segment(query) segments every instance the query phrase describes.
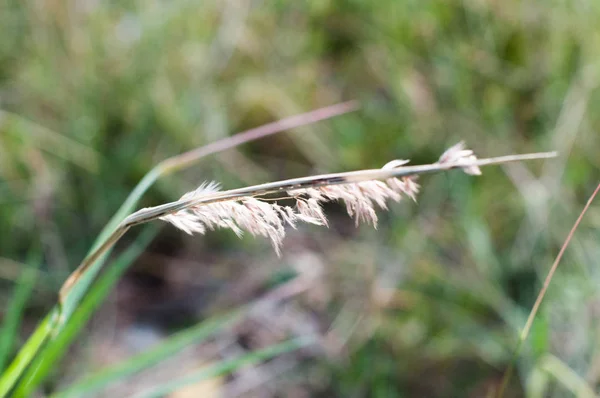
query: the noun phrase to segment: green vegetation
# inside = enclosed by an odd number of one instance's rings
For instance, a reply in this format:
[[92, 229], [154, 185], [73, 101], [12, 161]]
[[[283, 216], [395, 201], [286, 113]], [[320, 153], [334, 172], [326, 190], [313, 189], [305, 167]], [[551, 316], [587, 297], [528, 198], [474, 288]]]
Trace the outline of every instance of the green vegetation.
[[[204, 348], [228, 334], [249, 352], [221, 358], [197, 375], [179, 374], [178, 379], [200, 380], [235, 371], [305, 345], [301, 325], [320, 335], [321, 351], [284, 354], [297, 370], [279, 375], [265, 364], [273, 392], [299, 387], [313, 396], [483, 396], [498, 387], [547, 271], [600, 175], [600, 68], [600, 4], [595, 1], [390, 0], [370, 1], [214, 1], [28, 2], [6, 0], [0, 4], [0, 286], [0, 336], [0, 391], [27, 396], [34, 390], [55, 394], [84, 391], [98, 380], [109, 383], [177, 355], [181, 333], [200, 333], [185, 344]], [[349, 99], [360, 101], [361, 110], [247, 144], [209, 157], [165, 178], [148, 177], [120, 217], [134, 209], [172, 201], [206, 180], [220, 181], [226, 189], [304, 175], [379, 167], [393, 158], [409, 158], [415, 163], [432, 162], [449, 146], [463, 139], [481, 157], [551, 150], [561, 153], [557, 160], [485, 169], [482, 177], [469, 177], [458, 172], [421, 178], [419, 203], [403, 202], [380, 214], [379, 229], [355, 228], [339, 206], [328, 206], [330, 230], [302, 226], [287, 237], [280, 260], [262, 239], [238, 238], [226, 231], [189, 238], [172, 228], [139, 230], [125, 237], [108, 259], [106, 270], [81, 299], [74, 300], [61, 333], [51, 334], [54, 317], [45, 317], [49, 332], [29, 341], [37, 366], [21, 369], [31, 358], [9, 364], [42, 319], [52, 311], [60, 285], [83, 258], [139, 181], [164, 159], [262, 124]], [[600, 385], [598, 334], [600, 214], [593, 204], [565, 254], [521, 352], [506, 396], [587, 396]], [[146, 322], [161, 333], [160, 343], [147, 357], [132, 354], [130, 362], [101, 360], [101, 329], [118, 336]], [[258, 324], [288, 320], [280, 335], [236, 331], [218, 315], [242, 312], [248, 302], [274, 302], [286, 308], [289, 319], [272, 309], [243, 315]], [[158, 381], [139, 390], [166, 395], [169, 383]], [[200, 360], [212, 361], [204, 350]]]

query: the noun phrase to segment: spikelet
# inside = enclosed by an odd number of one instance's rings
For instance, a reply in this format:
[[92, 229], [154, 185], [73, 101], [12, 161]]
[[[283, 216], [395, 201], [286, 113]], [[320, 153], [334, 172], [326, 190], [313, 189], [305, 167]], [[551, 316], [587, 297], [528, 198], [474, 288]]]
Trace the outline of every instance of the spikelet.
[[465, 164], [462, 168], [465, 173], [472, 175], [481, 175], [481, 171], [478, 166], [470, 165], [478, 159], [474, 154], [472, 150], [466, 149], [465, 143], [461, 141], [444, 152], [440, 157], [438, 163], [446, 163]]
[[[227, 200], [192, 205], [176, 212], [160, 217], [160, 219], [170, 223], [188, 234], [198, 233], [202, 234], [220, 227], [230, 229], [237, 235], [241, 237], [244, 231], [256, 236], [262, 236], [269, 239], [277, 254], [281, 255], [281, 247], [285, 234], [285, 225], [295, 228], [298, 222], [327, 226], [328, 222], [322, 207], [323, 203], [335, 201], [344, 203], [348, 214], [355, 219], [356, 226], [363, 221], [376, 227], [378, 222], [375, 206], [387, 211], [388, 200], [399, 202], [404, 195], [414, 200], [420, 189], [413, 176], [397, 178], [389, 178], [384, 181], [374, 180], [342, 183], [289, 190], [285, 193], [296, 202], [291, 206], [284, 206], [252, 196], [245, 196]], [[471, 164], [476, 158], [471, 150], [466, 149], [462, 142], [446, 150], [437, 163], [457, 164], [468, 174], [477, 175], [481, 173], [478, 167]], [[182, 196], [181, 201], [204, 198], [219, 192], [219, 185], [212, 182], [202, 184], [199, 188]], [[408, 160], [394, 160], [383, 166], [384, 170], [394, 169], [405, 165]]]

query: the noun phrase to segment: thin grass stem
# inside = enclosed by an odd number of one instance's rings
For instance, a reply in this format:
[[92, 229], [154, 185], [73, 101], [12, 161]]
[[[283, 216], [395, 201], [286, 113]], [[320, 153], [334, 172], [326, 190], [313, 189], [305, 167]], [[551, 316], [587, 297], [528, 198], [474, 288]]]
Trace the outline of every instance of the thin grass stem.
[[[239, 199], [245, 197], [269, 194], [299, 189], [320, 187], [332, 185], [351, 184], [363, 181], [382, 180], [391, 178], [412, 176], [443, 171], [466, 166], [464, 162], [439, 163], [415, 166], [404, 166], [391, 169], [374, 169], [297, 178], [263, 184], [205, 195], [201, 197], [177, 201], [149, 208], [142, 209], [125, 218], [104, 243], [89, 255], [69, 277], [60, 290], [59, 303], [63, 302], [72, 288], [93, 263], [115, 244], [132, 226], [148, 222], [190, 207]], [[499, 164], [516, 161], [533, 160], [551, 158], [557, 156], [556, 152], [548, 152], [519, 155], [512, 155], [476, 160], [469, 163], [469, 167], [478, 167]]]
[[511, 376], [516, 362], [521, 352], [524, 343], [528, 336], [534, 320], [540, 307], [542, 301], [549, 286], [560, 261], [576, 230], [594, 199], [600, 190], [600, 183], [588, 200], [586, 204], [574, 224], [566, 238], [559, 252], [546, 277], [542, 287], [531, 310], [525, 325], [521, 333], [516, 347], [508, 367], [505, 372], [502, 381], [497, 397], [502, 398]]

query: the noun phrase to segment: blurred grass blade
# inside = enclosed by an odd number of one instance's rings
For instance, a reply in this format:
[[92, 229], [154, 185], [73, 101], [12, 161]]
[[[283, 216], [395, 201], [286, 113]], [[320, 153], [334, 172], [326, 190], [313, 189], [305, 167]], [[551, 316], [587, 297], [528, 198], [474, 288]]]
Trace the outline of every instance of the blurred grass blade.
[[[91, 249], [90, 253], [103, 244], [120, 222], [132, 211], [143, 194], [161, 177], [190, 166], [207, 156], [286, 130], [313, 123], [356, 110], [359, 104], [355, 101], [348, 101], [279, 120], [226, 138], [168, 159], [159, 164], [143, 177], [99, 235]], [[75, 331], [81, 328], [85, 311], [80, 312], [83, 316], [69, 327], [69, 320], [79, 305], [81, 300], [110, 253], [109, 249], [104, 255], [94, 262], [93, 266], [79, 279], [60, 308], [56, 306], [38, 327], [30, 339], [24, 347], [28, 351], [17, 357], [20, 361], [18, 367], [11, 367], [14, 373], [0, 377], [0, 386], [5, 382], [5, 376], [13, 379], [17, 379], [36, 353], [32, 349], [38, 350], [51, 332], [54, 336], [42, 353], [36, 358], [36, 362], [26, 374], [18, 388], [19, 393], [30, 393], [44, 380], [48, 373], [55, 365], [55, 361], [63, 355], [75, 335]], [[105, 287], [108, 291], [117, 280], [113, 280], [109, 286]], [[60, 311], [60, 322], [50, 322], [58, 319]]]
[[144, 251], [159, 231], [157, 226], [149, 225], [142, 232], [133, 244], [113, 261], [106, 271], [96, 282], [77, 308], [72, 317], [64, 324], [60, 334], [55, 337], [43, 348], [26, 373], [23, 379], [16, 389], [14, 396], [28, 397], [39, 383], [43, 382], [43, 377], [55, 366], [70, 343], [77, 335], [98, 307], [102, 304], [112, 288], [128, 268]]
[[64, 135], [54, 131], [35, 122], [17, 114], [0, 109], [0, 123], [4, 120], [4, 125], [0, 124], [4, 131], [13, 132], [15, 136], [29, 137], [31, 144], [43, 150], [60, 157], [89, 171], [93, 172], [97, 171], [100, 157], [97, 152], [82, 144]]
[[69, 387], [65, 390], [52, 396], [54, 398], [69, 398], [80, 397], [86, 394], [92, 394], [105, 388], [111, 384], [134, 374], [158, 363], [166, 359], [177, 352], [192, 344], [198, 344], [239, 320], [245, 312], [244, 310], [239, 310], [230, 314], [220, 317], [207, 320], [196, 326], [175, 334], [156, 346], [143, 353], [121, 363], [107, 369], [101, 371], [92, 376], [80, 381]]
[[566, 388], [574, 396], [580, 398], [593, 398], [597, 396], [592, 388], [588, 384], [586, 380], [579, 375], [571, 368], [557, 357], [548, 353], [546, 356], [541, 359], [539, 367], [550, 374]]
[[53, 314], [49, 314], [36, 329], [33, 335], [28, 339], [26, 343], [21, 349], [16, 357], [8, 368], [2, 375], [0, 379], [0, 397], [5, 397], [15, 384], [22, 373], [36, 355], [39, 349], [50, 335], [51, 331]]
[[133, 398], [159, 398], [188, 385], [200, 382], [207, 379], [230, 373], [242, 367], [259, 363], [285, 353], [290, 352], [314, 343], [314, 339], [310, 337], [301, 337], [278, 344], [232, 359], [222, 361], [214, 365], [209, 366], [182, 378], [155, 387], [149, 390], [134, 395]]
[[560, 250], [545, 279], [542, 287], [531, 310], [525, 325], [519, 337], [518, 342], [508, 366], [504, 373], [501, 384], [497, 392], [497, 398], [502, 398], [507, 387], [516, 362], [521, 352], [523, 346], [528, 336], [539, 309], [558, 266], [578, 227], [594, 199], [600, 191], [600, 184], [598, 184], [585, 205], [568, 234]]
[[41, 263], [40, 253], [36, 249], [35, 254], [30, 255], [31, 259], [27, 261], [28, 266], [22, 270], [20, 277], [18, 278], [13, 297], [9, 305], [0, 330], [0, 372], [4, 370], [6, 362], [11, 354], [21, 321], [21, 317], [25, 306], [36, 283], [39, 267]]

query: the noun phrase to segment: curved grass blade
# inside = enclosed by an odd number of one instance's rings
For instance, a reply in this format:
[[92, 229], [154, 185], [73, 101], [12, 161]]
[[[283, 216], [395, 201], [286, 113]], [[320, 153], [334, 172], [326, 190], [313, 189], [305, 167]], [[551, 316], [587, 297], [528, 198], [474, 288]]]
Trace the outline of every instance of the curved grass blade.
[[20, 115], [0, 109], [0, 126], [6, 131], [11, 132], [18, 136], [26, 134], [31, 137], [31, 143], [37, 147], [50, 153], [58, 156], [89, 171], [93, 172], [97, 171], [100, 157], [98, 153], [86, 146], [66, 136], [39, 124]]
[[25, 374], [21, 382], [17, 387], [14, 394], [15, 397], [28, 397], [42, 380], [48, 374], [60, 359], [64, 351], [80, 331], [98, 307], [102, 304], [112, 288], [128, 268], [144, 251], [159, 231], [158, 227], [150, 226], [141, 233], [133, 244], [121, 254], [117, 258], [106, 271], [92, 286], [89, 292], [82, 301], [73, 315], [64, 325], [60, 333], [54, 337], [51, 343], [44, 347]]
[[65, 390], [53, 395], [52, 398], [73, 398], [98, 392], [112, 384], [154, 365], [162, 361], [191, 344], [197, 344], [237, 322], [246, 311], [242, 309], [224, 316], [212, 318], [196, 326], [175, 334], [156, 346], [141, 354], [114, 366], [99, 372], [72, 385]]
[[8, 307], [0, 332], [0, 371], [4, 370], [5, 365], [13, 349], [13, 345], [15, 341], [21, 321], [21, 317], [25, 306], [36, 283], [39, 267], [41, 263], [40, 253], [36, 250], [27, 263], [32, 265], [27, 266], [21, 273], [17, 281], [13, 297]]
[[200, 370], [189, 375], [173, 381], [136, 394], [131, 398], [159, 398], [185, 386], [211, 378], [230, 373], [245, 366], [257, 364], [266, 360], [271, 359], [279, 355], [296, 350], [314, 343], [314, 338], [310, 337], [301, 337], [278, 344], [229, 360], [225, 360], [213, 365]]
[[570, 392], [574, 397], [583, 398], [595, 398], [597, 395], [587, 381], [565, 363], [555, 356], [547, 353], [539, 362], [538, 366], [542, 371], [547, 373], [552, 376]]
[[585, 214], [600, 191], [600, 185], [599, 183], [591, 195], [575, 222], [567, 236], [560, 250], [545, 279], [542, 287], [530, 312], [525, 325], [521, 333], [510, 362], [504, 373], [501, 384], [497, 392], [497, 398], [502, 398], [507, 387], [517, 360], [520, 354], [524, 344], [528, 336], [538, 311], [557, 268], [566, 250]]
[[[350, 112], [358, 109], [358, 103], [354, 101], [349, 101], [290, 117], [253, 129], [238, 134], [165, 160], [152, 169], [137, 185], [116, 213], [102, 231], [90, 251], [94, 252], [97, 248], [103, 245], [119, 224], [134, 208], [141, 197], [155, 182], [158, 178], [188, 167], [194, 164], [206, 156], [230, 149], [245, 143], [272, 135], [282, 131], [313, 123]], [[67, 334], [59, 340], [58, 337], [76, 308], [110, 253], [109, 249], [104, 255], [98, 258], [88, 272], [80, 278], [70, 291], [69, 297], [52, 310], [40, 324], [23, 348], [26, 352], [20, 353], [11, 367], [11, 372], [0, 376], [0, 385], [14, 383], [35, 356], [36, 352], [52, 333], [53, 337], [48, 348], [53, 354], [47, 358], [59, 358], [64, 352], [72, 340], [71, 333]], [[45, 355], [37, 361], [37, 365], [44, 363], [43, 370], [34, 365], [35, 371], [29, 371], [22, 383], [29, 386], [25, 391], [32, 391], [43, 381], [53, 364], [53, 359], [44, 359]], [[35, 376], [35, 380], [28, 379]]]
[[47, 315], [38, 327], [32, 336], [28, 339], [26, 343], [21, 349], [6, 371], [2, 374], [2, 378], [0, 380], [0, 397], [5, 397], [10, 391], [18, 380], [22, 373], [29, 365], [45, 342], [50, 335], [52, 328], [54, 314]]

